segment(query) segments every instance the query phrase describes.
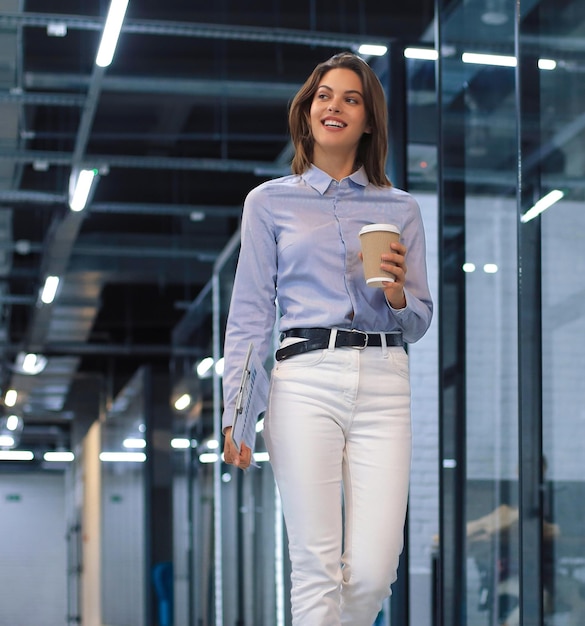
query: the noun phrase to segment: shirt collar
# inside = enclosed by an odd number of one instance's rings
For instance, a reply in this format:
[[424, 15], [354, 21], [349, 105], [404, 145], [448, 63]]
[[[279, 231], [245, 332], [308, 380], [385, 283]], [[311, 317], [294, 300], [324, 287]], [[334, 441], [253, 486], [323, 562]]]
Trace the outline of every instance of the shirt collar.
[[[312, 187], [322, 195], [325, 193], [334, 179], [331, 176], [312, 164], [309, 169], [302, 174], [302, 178]], [[362, 165], [360, 168], [347, 177], [354, 183], [363, 187], [367, 186], [369, 182], [365, 169]]]

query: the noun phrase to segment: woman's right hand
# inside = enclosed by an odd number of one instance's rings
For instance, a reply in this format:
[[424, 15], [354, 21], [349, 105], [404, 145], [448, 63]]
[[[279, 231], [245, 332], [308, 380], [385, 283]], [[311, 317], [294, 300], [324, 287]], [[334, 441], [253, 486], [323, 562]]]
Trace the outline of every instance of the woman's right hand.
[[251, 449], [242, 442], [240, 451], [239, 453], [232, 439], [231, 434], [232, 428], [228, 427], [225, 432], [224, 451], [224, 459], [226, 463], [235, 465], [237, 467], [243, 470], [247, 469], [250, 465], [251, 461]]

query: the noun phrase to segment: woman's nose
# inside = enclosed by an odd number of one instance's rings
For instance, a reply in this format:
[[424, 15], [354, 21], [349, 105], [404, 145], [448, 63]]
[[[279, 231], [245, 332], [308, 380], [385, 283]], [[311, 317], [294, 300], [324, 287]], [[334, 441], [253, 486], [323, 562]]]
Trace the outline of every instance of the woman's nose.
[[339, 106], [336, 101], [330, 101], [329, 105], [328, 106], [328, 110], [333, 112], [333, 111], [337, 112], [340, 110]]

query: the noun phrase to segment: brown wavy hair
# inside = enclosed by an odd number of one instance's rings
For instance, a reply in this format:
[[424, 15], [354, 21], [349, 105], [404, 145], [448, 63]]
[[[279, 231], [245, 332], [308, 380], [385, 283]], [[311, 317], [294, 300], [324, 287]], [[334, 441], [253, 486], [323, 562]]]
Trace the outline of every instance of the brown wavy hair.
[[288, 119], [291, 138], [295, 151], [291, 166], [293, 173], [302, 175], [312, 164], [314, 141], [310, 124], [310, 110], [314, 95], [318, 88], [323, 76], [332, 69], [345, 68], [354, 71], [362, 80], [367, 121], [373, 132], [363, 134], [359, 143], [356, 158], [356, 166], [363, 165], [369, 180], [373, 185], [383, 187], [392, 186], [385, 172], [385, 168], [388, 149], [388, 131], [387, 108], [384, 90], [377, 76], [365, 61], [353, 53], [344, 52], [334, 55], [329, 59], [317, 65], [302, 87], [294, 97], [290, 105]]

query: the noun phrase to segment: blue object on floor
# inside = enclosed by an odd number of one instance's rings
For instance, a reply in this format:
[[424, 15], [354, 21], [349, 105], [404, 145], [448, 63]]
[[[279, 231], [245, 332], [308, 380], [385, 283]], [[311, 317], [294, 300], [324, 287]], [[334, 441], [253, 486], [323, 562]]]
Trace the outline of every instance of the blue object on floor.
[[173, 622], [173, 566], [172, 562], [162, 562], [154, 565], [152, 571], [152, 576], [157, 598], [158, 616], [159, 626], [172, 626]]

